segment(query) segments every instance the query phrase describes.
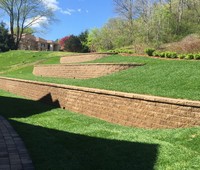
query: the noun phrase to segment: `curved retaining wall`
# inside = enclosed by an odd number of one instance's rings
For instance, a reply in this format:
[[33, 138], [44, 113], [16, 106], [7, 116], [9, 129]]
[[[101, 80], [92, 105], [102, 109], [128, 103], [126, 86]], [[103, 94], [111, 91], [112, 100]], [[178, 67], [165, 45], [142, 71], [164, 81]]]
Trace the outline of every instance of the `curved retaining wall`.
[[103, 76], [117, 72], [123, 70], [137, 66], [141, 66], [141, 64], [104, 64], [98, 63], [96, 64], [67, 64], [47, 65], [38, 65], [34, 66], [33, 74], [39, 76], [50, 77], [69, 78], [80, 79], [84, 79], [95, 78]]
[[88, 54], [82, 54], [72, 55], [64, 57], [61, 57], [60, 59], [60, 63], [72, 63], [85, 62], [94, 60], [98, 59], [111, 55], [113, 55], [113, 53], [89, 53], [90, 54], [86, 53]]
[[18, 95], [24, 96], [33, 100], [37, 100], [51, 104], [55, 104], [60, 107], [68, 110], [81, 113], [86, 115], [91, 116], [105, 120], [109, 122], [115, 123], [128, 126], [146, 128], [178, 128], [185, 127], [200, 126], [200, 102], [198, 101], [180, 100], [165, 98], [150, 96], [127, 93], [118, 92], [103, 90], [96, 89], [62, 85], [30, 81], [0, 77], [0, 89], [2, 89]]

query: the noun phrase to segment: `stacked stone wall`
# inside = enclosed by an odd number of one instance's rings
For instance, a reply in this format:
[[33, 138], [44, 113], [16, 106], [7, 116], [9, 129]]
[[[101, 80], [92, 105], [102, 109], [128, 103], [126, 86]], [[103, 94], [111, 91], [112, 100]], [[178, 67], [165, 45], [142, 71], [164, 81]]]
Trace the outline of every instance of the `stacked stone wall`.
[[117, 72], [130, 68], [137, 66], [139, 66], [142, 64], [59, 64], [55, 65], [37, 65], [34, 67], [33, 74], [39, 76], [50, 77], [69, 78], [80, 79], [84, 79], [95, 78], [103, 76]]
[[127, 126], [145, 128], [180, 128], [187, 127], [200, 126], [200, 102], [198, 101], [181, 100], [158, 97], [118, 92], [88, 88], [79, 87], [54, 84], [15, 79], [0, 77], [0, 89], [19, 95], [23, 96], [27, 98], [44, 102], [51, 104], [55, 104], [61, 108], [80, 113], [105, 120], [109, 122], [115, 123]]

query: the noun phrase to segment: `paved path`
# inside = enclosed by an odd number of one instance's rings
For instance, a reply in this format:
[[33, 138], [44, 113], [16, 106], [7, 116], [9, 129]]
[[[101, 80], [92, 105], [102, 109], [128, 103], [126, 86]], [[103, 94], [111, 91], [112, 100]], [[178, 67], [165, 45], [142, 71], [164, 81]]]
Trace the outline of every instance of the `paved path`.
[[0, 117], [0, 170], [34, 170], [33, 163], [32, 165], [32, 161], [30, 158], [23, 142], [20, 138], [19, 136], [6, 119], [1, 116]]

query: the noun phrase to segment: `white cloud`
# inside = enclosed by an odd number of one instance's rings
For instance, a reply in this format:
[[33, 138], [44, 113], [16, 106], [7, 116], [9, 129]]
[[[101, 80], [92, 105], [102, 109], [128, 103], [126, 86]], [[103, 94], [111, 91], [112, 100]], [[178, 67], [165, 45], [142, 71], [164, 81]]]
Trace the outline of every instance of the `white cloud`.
[[77, 11], [73, 9], [65, 9], [67, 10], [60, 9], [60, 12], [64, 14], [71, 15], [73, 15], [71, 14]]
[[47, 24], [48, 24], [48, 20], [47, 17], [42, 16], [41, 18], [41, 16], [37, 16], [37, 17], [30, 19], [26, 21], [25, 25], [29, 25], [34, 28], [38, 28], [42, 26], [40, 25]]
[[61, 13], [69, 15], [73, 15], [71, 14], [73, 13], [80, 12], [78, 13], [82, 12], [82, 8], [81, 10], [80, 8], [76, 10], [74, 9], [69, 9], [69, 8], [65, 10], [61, 9], [60, 10]]
[[64, 10], [60, 9], [60, 12], [63, 14], [71, 15], [72, 13], [67, 10]]
[[[77, 9], [68, 9], [70, 8], [64, 9], [59, 6], [59, 4], [58, 0], [42, 0], [42, 1], [46, 7], [53, 10], [54, 11], [58, 11], [62, 13], [62, 14], [71, 15], [73, 14], [71, 13], [75, 13], [77, 12], [81, 13], [82, 11], [82, 9], [80, 8], [76, 10]], [[88, 13], [88, 10], [84, 11], [87, 13]]]
[[52, 9], [54, 11], [60, 10], [59, 4], [58, 0], [42, 0], [45, 6], [48, 8]]

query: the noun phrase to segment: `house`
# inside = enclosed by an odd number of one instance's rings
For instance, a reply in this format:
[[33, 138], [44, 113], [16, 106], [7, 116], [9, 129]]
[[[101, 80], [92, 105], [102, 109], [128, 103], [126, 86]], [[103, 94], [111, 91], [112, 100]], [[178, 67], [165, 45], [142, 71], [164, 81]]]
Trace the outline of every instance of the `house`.
[[46, 51], [59, 51], [60, 49], [60, 45], [56, 42], [50, 40], [46, 40], [39, 37], [35, 37], [34, 35], [30, 34], [24, 34], [23, 33], [22, 38], [19, 45], [19, 50], [29, 50]]

